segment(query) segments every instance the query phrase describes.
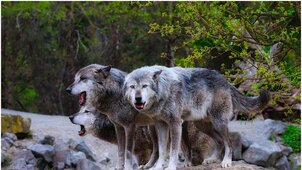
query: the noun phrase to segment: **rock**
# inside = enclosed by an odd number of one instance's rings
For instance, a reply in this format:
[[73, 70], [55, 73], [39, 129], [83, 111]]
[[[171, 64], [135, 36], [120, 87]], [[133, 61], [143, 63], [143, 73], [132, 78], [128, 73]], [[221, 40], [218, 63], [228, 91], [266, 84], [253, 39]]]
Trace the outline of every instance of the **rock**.
[[290, 165], [288, 161], [286, 156], [281, 157], [276, 163], [275, 166], [278, 170], [290, 170]]
[[280, 145], [281, 150], [283, 154], [283, 155], [288, 156], [293, 152], [293, 149], [291, 147]]
[[12, 155], [14, 158], [15, 159], [19, 159], [23, 158], [27, 164], [32, 164], [30, 165], [36, 166], [37, 162], [36, 158], [34, 156], [30, 150], [25, 149], [21, 150], [20, 151], [18, 150], [17, 152], [13, 152]]
[[232, 167], [227, 168], [223, 168], [221, 167], [221, 163], [214, 163], [206, 165], [198, 165], [200, 166], [189, 167], [177, 168], [177, 170], [270, 170], [263, 167], [258, 166], [250, 164], [247, 163], [241, 160], [242, 161], [232, 161]]
[[9, 138], [5, 137], [7, 138], [2, 138], [1, 141], [1, 147], [2, 151], [6, 151], [13, 145], [13, 141]]
[[100, 161], [100, 164], [104, 165], [108, 165], [110, 161], [110, 158], [106, 157], [104, 159]]
[[19, 158], [21, 159], [18, 159], [12, 162], [12, 163], [9, 167], [9, 169], [14, 170], [26, 169], [27, 164], [26, 163], [25, 159], [23, 158]]
[[78, 162], [82, 159], [86, 159], [86, 155], [82, 152], [79, 152], [71, 151], [71, 161], [72, 165], [75, 165], [73, 166], [77, 165]]
[[272, 136], [277, 136], [277, 135], [282, 133], [284, 132], [286, 128], [286, 124], [280, 121], [270, 120], [272, 119], [266, 119], [264, 122], [264, 127], [263, 136], [267, 139], [268, 139]]
[[67, 144], [63, 143], [63, 141], [62, 140], [58, 140], [58, 142], [57, 140], [55, 144], [54, 142], [54, 146], [55, 152], [59, 151], [68, 150], [69, 148]]
[[55, 168], [60, 169], [64, 168], [65, 166], [70, 167], [71, 165], [71, 151], [69, 150], [65, 150], [61, 151], [55, 152], [53, 159], [53, 163]]
[[17, 136], [13, 133], [7, 133], [7, 132], [3, 134], [2, 137], [2, 138], [6, 138], [6, 137], [10, 139], [14, 142], [17, 140]]
[[93, 153], [85, 143], [84, 141], [80, 140], [81, 141], [76, 141], [75, 143], [74, 150], [76, 151], [80, 151], [84, 153], [88, 159], [92, 160], [93, 161], [97, 160], [95, 159], [95, 155]]
[[53, 146], [54, 145], [55, 137], [48, 135], [44, 137], [45, 138], [41, 140], [40, 143], [43, 144], [52, 145]]
[[262, 166], [274, 166], [277, 160], [283, 156], [279, 145], [273, 142], [269, 141], [261, 141], [257, 142], [254, 142], [243, 154], [243, 158], [246, 162]]
[[32, 151], [35, 156], [38, 157], [42, 157], [45, 161], [50, 162], [52, 161], [54, 153], [54, 147], [50, 145], [34, 144], [32, 144], [27, 147], [27, 148]]
[[250, 140], [248, 136], [244, 133], [241, 133], [240, 136], [241, 136], [242, 148], [244, 150], [245, 150], [254, 142]]
[[289, 169], [295, 170], [299, 168], [300, 170], [301, 166], [301, 153], [293, 153], [295, 154], [291, 154], [289, 157], [290, 162], [290, 166], [291, 168]]
[[2, 114], [1, 117], [1, 133], [9, 132], [10, 133], [26, 133], [30, 132], [31, 120], [30, 118], [23, 118], [22, 116], [18, 115], [10, 115]]
[[233, 151], [233, 160], [241, 160], [242, 158], [242, 142], [240, 134], [236, 132], [231, 132], [230, 135], [230, 140], [232, 145]]
[[37, 159], [37, 169], [42, 170], [47, 169], [44, 167], [46, 167], [48, 163], [41, 157], [40, 157], [38, 158]]
[[93, 170], [91, 169], [96, 170], [101, 170], [95, 163], [87, 159], [81, 159], [78, 163], [76, 167], [76, 170]]

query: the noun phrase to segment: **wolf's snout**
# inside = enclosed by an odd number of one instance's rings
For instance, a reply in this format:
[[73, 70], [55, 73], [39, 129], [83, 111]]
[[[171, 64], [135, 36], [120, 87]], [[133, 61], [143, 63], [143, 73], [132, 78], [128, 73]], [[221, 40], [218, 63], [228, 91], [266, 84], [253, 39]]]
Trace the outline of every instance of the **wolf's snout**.
[[72, 90], [70, 86], [65, 90], [69, 93], [71, 93]]
[[135, 100], [137, 103], [141, 103], [142, 101], [142, 97], [141, 96], [137, 96], [136, 98], [135, 96]]

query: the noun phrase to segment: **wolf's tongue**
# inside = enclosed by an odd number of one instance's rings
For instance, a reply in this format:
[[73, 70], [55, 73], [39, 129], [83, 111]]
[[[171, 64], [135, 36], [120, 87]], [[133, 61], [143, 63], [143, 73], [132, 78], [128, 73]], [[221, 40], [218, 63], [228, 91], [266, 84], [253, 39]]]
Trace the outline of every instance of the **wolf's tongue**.
[[144, 103], [138, 103], [140, 104], [135, 104], [136, 108], [139, 109], [143, 109], [144, 107]]
[[85, 92], [82, 92], [79, 96], [79, 105], [83, 105], [85, 102]]

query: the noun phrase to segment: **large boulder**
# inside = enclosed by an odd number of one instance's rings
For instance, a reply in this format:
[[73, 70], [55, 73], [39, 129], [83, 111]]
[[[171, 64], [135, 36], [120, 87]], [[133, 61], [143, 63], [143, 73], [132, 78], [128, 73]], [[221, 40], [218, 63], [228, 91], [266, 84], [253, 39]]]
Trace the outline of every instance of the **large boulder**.
[[282, 151], [279, 145], [271, 141], [267, 141], [262, 141], [254, 142], [243, 154], [243, 158], [246, 162], [262, 166], [274, 166], [279, 159], [283, 156]]
[[12, 115], [2, 114], [1, 117], [1, 133], [9, 132], [10, 133], [26, 133], [30, 132], [31, 120], [30, 118], [25, 118], [19, 115]]
[[27, 148], [32, 151], [35, 156], [37, 157], [41, 157], [47, 162], [52, 162], [54, 153], [54, 147], [50, 145], [34, 144], [32, 144], [27, 147]]

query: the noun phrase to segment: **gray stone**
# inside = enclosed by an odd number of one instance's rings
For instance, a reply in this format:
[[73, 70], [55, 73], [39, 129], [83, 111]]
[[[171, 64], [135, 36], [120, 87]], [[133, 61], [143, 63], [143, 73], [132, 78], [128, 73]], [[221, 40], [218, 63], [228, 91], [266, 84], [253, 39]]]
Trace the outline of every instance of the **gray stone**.
[[292, 153], [289, 157], [290, 162], [290, 166], [292, 170], [296, 170], [297, 168], [301, 168], [301, 153], [294, 153], [293, 155]]
[[3, 134], [2, 137], [3, 138], [7, 138], [5, 137], [10, 138], [14, 143], [17, 139], [17, 136], [13, 133], [9, 133], [7, 132]]
[[32, 164], [34, 167], [37, 163], [37, 160], [36, 159], [30, 150], [24, 149], [16, 152], [13, 152], [12, 155], [14, 158], [15, 159], [21, 159], [21, 158], [25, 159], [26, 163], [28, 164]]
[[275, 166], [278, 170], [290, 170], [290, 165], [288, 161], [286, 156], [281, 157], [276, 163]]
[[1, 147], [2, 151], [6, 151], [13, 145], [13, 141], [10, 139], [6, 137], [7, 138], [2, 138], [1, 141]]
[[54, 145], [55, 152], [59, 151], [68, 150], [69, 148], [67, 144], [63, 143], [63, 141], [59, 140], [60, 141], [56, 141], [56, 143]]
[[65, 165], [65, 163], [64, 162], [60, 162], [54, 167], [59, 170], [64, 169]]
[[283, 155], [288, 156], [292, 153], [293, 153], [293, 149], [291, 147], [280, 145], [281, 150], [283, 154]]
[[27, 148], [32, 151], [35, 156], [38, 157], [42, 157], [45, 161], [50, 162], [52, 161], [54, 153], [54, 147], [50, 145], [34, 144], [32, 144], [27, 147]]
[[81, 159], [78, 163], [76, 167], [76, 170], [93, 170], [91, 169], [96, 170], [101, 170], [101, 168], [99, 167], [93, 162], [87, 159]]
[[26, 166], [26, 170], [35, 170], [35, 166], [31, 164], [27, 164]]
[[66, 164], [66, 166], [71, 166], [71, 151], [69, 150], [62, 150], [64, 151], [59, 151], [55, 152], [53, 159], [53, 161], [54, 167], [60, 169], [60, 168], [62, 165], [63, 164], [64, 164], [63, 168], [64, 168]]
[[285, 131], [286, 127], [286, 124], [284, 122], [268, 119], [267, 118], [264, 122], [265, 126], [265, 130], [263, 134], [265, 136], [268, 138], [272, 135], [273, 135], [277, 136], [275, 135], [281, 134]]
[[25, 159], [21, 158], [19, 159], [17, 159], [14, 161], [12, 163], [9, 167], [10, 170], [16, 170], [25, 169], [27, 164], [26, 163]]
[[243, 158], [246, 162], [258, 165], [265, 166], [274, 166], [277, 160], [283, 156], [279, 145], [273, 142], [269, 141], [260, 141], [258, 142], [254, 142], [243, 154]]
[[53, 146], [54, 145], [55, 137], [48, 135], [44, 137], [45, 138], [41, 140], [40, 143], [43, 144], [52, 145]]
[[82, 152], [78, 152], [72, 151], [71, 154], [71, 161], [72, 165], [76, 165], [81, 159], [86, 159], [86, 155]]
[[110, 162], [110, 158], [106, 157], [104, 159], [100, 161], [100, 164], [104, 165], [108, 165]]
[[93, 153], [85, 143], [85, 142], [81, 140], [82, 141], [77, 141], [75, 144], [74, 150], [76, 151], [80, 151], [84, 153], [88, 159], [92, 160], [93, 161], [97, 160], [95, 159], [95, 155]]
[[241, 133], [240, 136], [241, 136], [242, 148], [243, 149], [245, 150], [246, 149], [253, 143], [245, 133]]

